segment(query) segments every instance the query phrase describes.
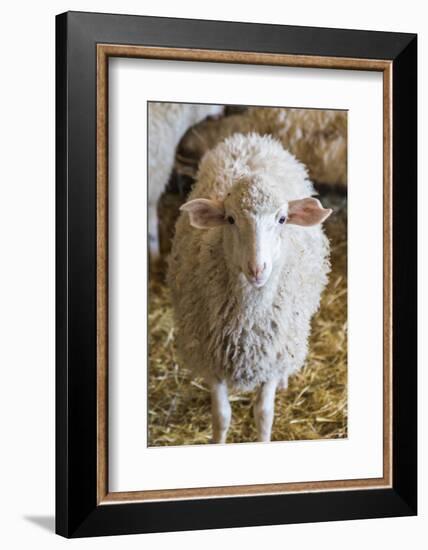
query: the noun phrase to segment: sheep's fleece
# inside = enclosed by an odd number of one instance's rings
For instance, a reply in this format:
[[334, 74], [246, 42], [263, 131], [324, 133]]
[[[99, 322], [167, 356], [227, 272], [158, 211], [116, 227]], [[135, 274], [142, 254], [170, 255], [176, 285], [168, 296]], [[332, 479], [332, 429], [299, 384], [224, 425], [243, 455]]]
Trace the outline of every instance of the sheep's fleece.
[[[231, 229], [229, 224], [202, 230], [191, 227], [187, 213], [183, 212], [178, 219], [168, 270], [168, 282], [171, 289], [175, 321], [177, 350], [180, 362], [208, 379], [224, 379], [235, 389], [249, 390], [275, 377], [284, 380], [303, 365], [306, 356], [311, 317], [319, 307], [321, 293], [326, 284], [329, 270], [329, 244], [320, 224], [309, 228], [286, 224], [282, 230], [280, 260], [275, 264], [270, 278], [262, 288], [256, 289], [247, 283], [244, 277], [226, 262], [223, 245]], [[309, 197], [314, 193], [305, 168], [271, 136], [235, 134], [207, 153], [200, 164], [196, 183], [188, 199], [205, 198], [231, 201], [235, 208], [239, 206], [253, 212], [274, 211], [287, 201]]]
[[206, 151], [213, 148], [216, 144], [235, 133], [246, 133], [256, 132], [260, 134], [268, 134], [281, 141], [283, 147], [290, 151], [298, 160], [306, 165], [311, 180], [320, 183], [347, 187], [347, 113], [343, 111], [285, 108], [252, 107], [240, 114], [236, 114], [216, 120], [208, 121], [199, 124], [195, 131], [188, 132], [184, 138], [181, 146], [184, 152], [201, 158]]
[[148, 159], [149, 219], [149, 230], [155, 239], [157, 232], [155, 228], [157, 222], [156, 209], [157, 201], [167, 185], [173, 167], [176, 147], [180, 139], [188, 128], [210, 115], [217, 115], [223, 112], [223, 106], [217, 105], [174, 103], [166, 103], [150, 102], [148, 109]]

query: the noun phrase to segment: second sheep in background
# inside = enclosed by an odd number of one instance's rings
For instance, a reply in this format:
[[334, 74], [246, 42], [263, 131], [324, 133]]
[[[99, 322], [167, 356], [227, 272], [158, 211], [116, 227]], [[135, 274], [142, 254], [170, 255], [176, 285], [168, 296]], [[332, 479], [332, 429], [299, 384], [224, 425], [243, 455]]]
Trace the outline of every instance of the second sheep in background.
[[149, 138], [148, 149], [148, 218], [149, 246], [152, 256], [156, 257], [159, 252], [158, 232], [157, 203], [167, 184], [173, 168], [176, 148], [181, 138], [188, 129], [208, 116], [218, 115], [222, 113], [224, 108], [220, 105], [214, 105], [179, 103], [171, 103], [149, 102], [148, 107], [148, 134]]

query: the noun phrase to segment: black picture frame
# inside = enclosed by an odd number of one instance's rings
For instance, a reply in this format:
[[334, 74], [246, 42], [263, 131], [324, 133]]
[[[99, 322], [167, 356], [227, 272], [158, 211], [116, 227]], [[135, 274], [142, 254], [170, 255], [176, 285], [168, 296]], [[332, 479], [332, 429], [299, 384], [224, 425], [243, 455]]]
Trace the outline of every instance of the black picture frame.
[[[417, 242], [417, 35], [411, 34], [254, 24], [72, 12], [57, 15], [56, 23], [56, 533], [66, 537], [74, 537], [296, 523], [415, 515], [417, 511], [417, 279], [416, 258]], [[311, 56], [327, 56], [392, 61], [393, 96], [392, 125], [393, 230], [392, 234], [393, 266], [392, 325], [393, 479], [391, 488], [329, 491], [252, 496], [140, 502], [97, 505], [97, 464], [96, 283], [96, 174], [97, 170], [96, 67], [96, 47], [99, 43], [195, 49], [271, 53]]]

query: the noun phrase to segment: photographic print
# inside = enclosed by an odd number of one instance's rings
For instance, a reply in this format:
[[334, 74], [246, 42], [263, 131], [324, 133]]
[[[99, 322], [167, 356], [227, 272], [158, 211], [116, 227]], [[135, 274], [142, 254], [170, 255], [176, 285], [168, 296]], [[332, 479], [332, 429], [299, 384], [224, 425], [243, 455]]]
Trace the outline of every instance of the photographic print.
[[347, 438], [347, 110], [162, 102], [148, 101], [148, 250], [149, 266], [147, 443], [149, 447], [256, 442], [337, 439]]

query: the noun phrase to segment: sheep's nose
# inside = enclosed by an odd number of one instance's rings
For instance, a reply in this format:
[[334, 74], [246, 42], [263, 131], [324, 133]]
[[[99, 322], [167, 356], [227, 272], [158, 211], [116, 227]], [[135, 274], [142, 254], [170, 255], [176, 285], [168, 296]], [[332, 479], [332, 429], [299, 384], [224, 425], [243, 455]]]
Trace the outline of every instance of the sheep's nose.
[[258, 264], [250, 262], [248, 262], [248, 269], [250, 276], [256, 279], [257, 279], [262, 275], [266, 268], [266, 261], [262, 264]]

